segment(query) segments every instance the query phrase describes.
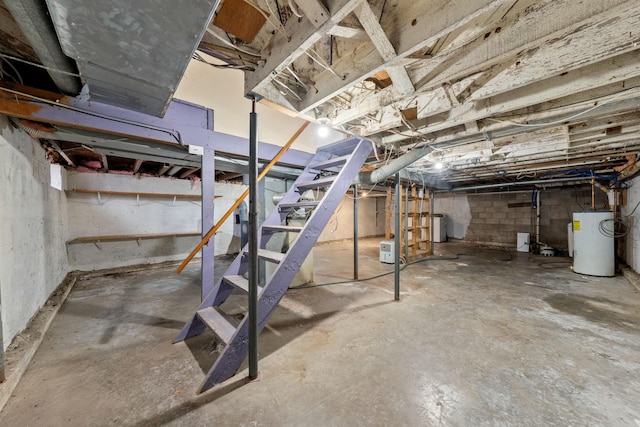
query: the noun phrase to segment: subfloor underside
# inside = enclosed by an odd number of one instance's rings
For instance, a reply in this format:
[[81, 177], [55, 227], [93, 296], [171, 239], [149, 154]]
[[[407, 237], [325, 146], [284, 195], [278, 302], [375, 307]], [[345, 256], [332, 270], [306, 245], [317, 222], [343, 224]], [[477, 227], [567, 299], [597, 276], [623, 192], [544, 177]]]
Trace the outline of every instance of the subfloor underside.
[[[436, 245], [436, 253], [445, 257], [409, 265], [401, 273], [401, 302], [393, 302], [393, 274], [353, 283], [351, 243], [340, 242], [315, 247], [315, 283], [343, 282], [336, 284], [289, 291], [259, 339], [260, 379], [247, 382], [246, 361], [237, 376], [201, 395], [194, 394], [217, 350], [213, 336], [205, 335], [174, 345], [171, 341], [199, 303], [199, 268], [196, 264], [177, 277], [172, 267], [99, 277], [77, 282], [21, 381], [0, 416], [0, 426], [46, 425], [57, 426], [151, 425], [256, 426], [579, 425], [640, 426], [640, 295], [623, 277], [597, 278], [572, 273], [567, 258], [550, 258], [450, 242]], [[360, 278], [392, 271], [394, 266], [378, 263], [378, 239], [361, 241]], [[234, 294], [227, 302], [230, 310], [247, 307], [244, 297]], [[216, 274], [222, 274], [226, 262], [222, 260]]]

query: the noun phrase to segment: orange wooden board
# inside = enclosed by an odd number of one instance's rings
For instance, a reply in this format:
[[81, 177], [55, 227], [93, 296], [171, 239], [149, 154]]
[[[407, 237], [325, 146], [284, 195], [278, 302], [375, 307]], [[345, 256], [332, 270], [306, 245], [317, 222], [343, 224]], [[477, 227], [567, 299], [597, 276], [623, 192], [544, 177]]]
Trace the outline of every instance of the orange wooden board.
[[253, 6], [242, 0], [226, 0], [220, 8], [213, 22], [216, 26], [242, 40], [247, 43], [251, 43], [259, 31], [266, 22], [266, 18]]

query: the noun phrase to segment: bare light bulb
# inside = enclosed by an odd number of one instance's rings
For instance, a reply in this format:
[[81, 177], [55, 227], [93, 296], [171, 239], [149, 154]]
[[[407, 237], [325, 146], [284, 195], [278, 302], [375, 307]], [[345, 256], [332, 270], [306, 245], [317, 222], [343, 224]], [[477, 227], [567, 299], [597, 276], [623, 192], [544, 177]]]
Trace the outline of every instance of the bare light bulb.
[[320, 125], [320, 127], [318, 129], [318, 135], [323, 138], [327, 137], [329, 134], [329, 127], [325, 125]]
[[442, 162], [438, 162], [435, 164], [435, 168], [438, 170], [442, 170], [444, 166]]

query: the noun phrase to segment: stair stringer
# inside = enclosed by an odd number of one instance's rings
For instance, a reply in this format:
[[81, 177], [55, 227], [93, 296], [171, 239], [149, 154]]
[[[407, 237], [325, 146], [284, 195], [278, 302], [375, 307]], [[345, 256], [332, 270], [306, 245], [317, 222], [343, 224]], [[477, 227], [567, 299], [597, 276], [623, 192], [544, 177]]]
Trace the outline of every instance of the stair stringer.
[[[271, 278], [259, 296], [258, 307], [258, 334], [262, 331], [269, 318], [284, 295], [289, 285], [328, 222], [371, 151], [372, 147], [368, 141], [362, 139], [354, 151], [352, 157], [344, 166], [318, 206], [307, 221], [303, 230], [295, 240], [288, 250], [286, 259], [278, 265]], [[222, 351], [199, 388], [199, 393], [203, 392], [233, 376], [242, 363], [248, 351], [248, 316], [245, 316], [240, 322], [231, 341]], [[303, 182], [299, 179], [295, 182]]]

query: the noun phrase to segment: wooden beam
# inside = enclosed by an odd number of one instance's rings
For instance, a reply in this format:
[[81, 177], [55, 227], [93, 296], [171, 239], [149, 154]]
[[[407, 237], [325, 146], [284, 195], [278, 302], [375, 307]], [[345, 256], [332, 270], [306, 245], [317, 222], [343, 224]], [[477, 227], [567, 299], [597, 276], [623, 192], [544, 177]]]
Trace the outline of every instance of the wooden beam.
[[163, 164], [159, 169], [157, 174], [159, 175], [157, 176], [163, 176], [171, 167], [171, 165]]
[[[636, 54], [632, 52], [619, 57], [614, 61], [608, 61], [603, 64], [595, 64], [542, 82], [538, 84], [521, 88], [486, 100], [465, 104], [452, 108], [446, 119], [441, 122], [428, 125], [418, 131], [416, 136], [447, 129], [473, 121], [480, 120], [504, 113], [526, 108], [533, 112], [563, 105], [571, 105], [576, 98], [584, 100], [592, 105], [600, 98], [600, 102], [610, 102], [620, 99], [627, 99], [637, 96], [636, 92], [627, 90], [640, 84], [640, 65]], [[536, 110], [531, 110], [532, 106], [536, 106]], [[623, 93], [615, 95], [619, 90]], [[542, 103], [554, 103], [547, 105]]]
[[134, 174], [138, 173], [139, 170], [143, 162], [142, 160], [138, 159], [136, 159], [134, 163], [133, 172]]
[[264, 64], [251, 73], [245, 73], [245, 93], [259, 93], [269, 82], [272, 75], [280, 73], [294, 61], [308, 50], [332, 28], [339, 23], [351, 13], [361, 0], [331, 0], [326, 2], [331, 15], [327, 21], [317, 28], [309, 25], [306, 20], [289, 19], [285, 26], [287, 37], [277, 32], [270, 42]]
[[439, 38], [465, 25], [483, 15], [491, 12], [508, 0], [467, 0], [463, 2], [452, 2], [444, 0], [439, 0], [428, 7], [422, 2], [415, 2], [414, 6], [404, 9], [400, 22], [404, 23], [401, 27], [396, 29], [396, 33], [401, 35], [396, 44], [392, 46], [397, 56], [388, 61], [383, 57], [390, 57], [391, 51], [388, 47], [383, 49], [384, 54], [377, 51], [363, 53], [351, 61], [344, 80], [329, 77], [316, 81], [317, 92], [309, 91], [303, 101], [299, 103], [299, 111], [307, 112], [334, 97], [348, 87], [361, 81], [368, 76], [377, 72], [387, 69], [400, 63], [411, 55], [424, 49]]
[[[388, 108], [389, 104], [401, 101], [407, 98], [405, 94], [401, 93], [402, 87], [395, 84], [373, 94], [368, 93], [360, 99], [355, 99], [352, 103], [353, 107], [345, 109], [340, 107], [335, 107], [330, 110], [329, 115], [332, 119], [333, 124], [340, 125], [379, 110]], [[438, 56], [455, 50], [468, 43], [489, 32], [493, 32], [495, 25], [513, 6], [514, 2], [510, 1], [503, 4], [492, 12], [486, 14], [483, 20], [474, 21], [473, 26], [469, 25], [456, 30], [451, 42], [445, 48], [438, 51]], [[418, 105], [418, 119], [446, 111], [450, 108], [445, 105], [446, 96], [441, 86], [426, 91], [422, 91], [416, 95], [416, 101]], [[431, 62], [432, 58], [421, 61], [412, 61], [417, 64]], [[410, 64], [404, 64], [409, 66], [408, 74], [412, 75]], [[412, 83], [410, 90], [414, 90]]]
[[385, 62], [395, 59], [397, 56], [395, 49], [387, 37], [378, 20], [378, 17], [374, 15], [369, 5], [365, 2], [360, 2], [360, 4], [354, 11], [365, 31]]
[[318, 0], [295, 0], [295, 4], [298, 5], [299, 9], [303, 12], [304, 16], [316, 29], [320, 27], [328, 20], [330, 16], [329, 12], [322, 2]]
[[202, 168], [189, 168], [180, 174], [179, 177], [181, 179], [187, 178], [189, 176], [201, 169]]
[[65, 153], [55, 141], [51, 140], [49, 142], [54, 149], [61, 155], [70, 166], [74, 167], [76, 166], [69, 156]]
[[108, 160], [107, 156], [104, 154], [101, 155], [102, 162], [102, 166], [105, 171], [109, 171], [109, 167]]
[[445, 69], [447, 81], [452, 81], [515, 57], [519, 53], [541, 45], [555, 38], [560, 38], [586, 25], [596, 25], [611, 18], [619, 18], [620, 14], [637, 4], [636, 0], [607, 0], [585, 2], [581, 0], [564, 0], [560, 1], [547, 1], [526, 9], [519, 15], [505, 17], [505, 22], [497, 22], [496, 27], [502, 28], [499, 33], [493, 33], [485, 39], [481, 37], [474, 42], [467, 44], [451, 53], [432, 60], [424, 70], [418, 70], [412, 75], [416, 88], [420, 89], [424, 86], [434, 87], [443, 83], [442, 76]]
[[328, 31], [328, 34], [337, 37], [339, 37], [362, 41], [369, 40], [369, 36], [367, 34], [363, 29], [344, 25], [337, 25]]
[[[616, 61], [616, 56], [634, 51], [640, 47], [640, 35], [632, 32], [640, 25], [640, 2], [633, 5], [626, 5], [619, 14], [617, 19], [606, 25], [601, 22], [584, 25], [579, 30], [558, 39], [548, 42], [539, 48], [518, 57], [517, 62], [511, 62], [510, 66], [503, 69], [473, 94], [471, 98], [475, 100], [482, 99], [542, 81], [548, 78], [609, 59]], [[610, 13], [605, 13], [601, 20], [607, 22]], [[640, 57], [636, 51], [635, 55], [638, 61]]]

